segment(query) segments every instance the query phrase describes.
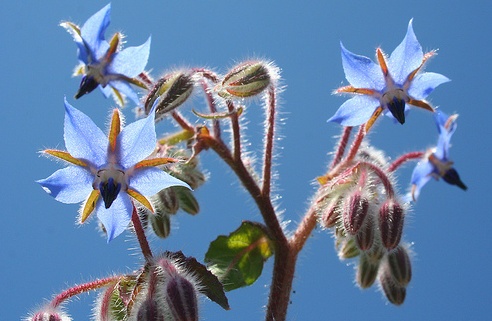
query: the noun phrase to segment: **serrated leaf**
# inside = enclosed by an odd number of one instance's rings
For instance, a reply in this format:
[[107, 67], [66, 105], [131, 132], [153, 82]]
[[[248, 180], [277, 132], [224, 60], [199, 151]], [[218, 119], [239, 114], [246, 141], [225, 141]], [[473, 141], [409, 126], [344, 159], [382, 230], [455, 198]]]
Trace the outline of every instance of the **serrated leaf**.
[[222, 235], [212, 242], [205, 256], [205, 262], [211, 266], [215, 274], [219, 276], [224, 285], [224, 289], [227, 291], [250, 285], [256, 281], [262, 272], [264, 262], [273, 254], [274, 248], [273, 243], [267, 234], [263, 225], [245, 220], [239, 228], [227, 236]]
[[223, 285], [216, 276], [209, 271], [204, 265], [200, 263], [193, 257], [187, 257], [180, 251], [176, 252], [166, 252], [168, 256], [170, 256], [175, 260], [184, 266], [187, 271], [192, 271], [203, 288], [200, 291], [210, 299], [218, 304], [226, 310], [230, 309], [229, 303], [224, 291]]

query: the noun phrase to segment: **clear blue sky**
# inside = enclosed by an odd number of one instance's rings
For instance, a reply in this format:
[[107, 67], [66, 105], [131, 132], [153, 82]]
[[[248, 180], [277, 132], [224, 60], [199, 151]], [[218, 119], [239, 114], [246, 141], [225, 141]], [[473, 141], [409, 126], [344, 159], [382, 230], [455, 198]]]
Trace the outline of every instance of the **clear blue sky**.
[[[372, 57], [378, 45], [389, 54], [404, 37], [409, 19], [414, 18], [414, 30], [424, 50], [439, 49], [439, 55], [428, 64], [427, 70], [443, 74], [453, 80], [435, 89], [429, 100], [447, 112], [460, 114], [451, 152], [456, 167], [469, 189], [465, 192], [442, 182], [431, 181], [424, 189], [405, 226], [404, 240], [414, 244], [413, 276], [404, 305], [397, 307], [387, 304], [382, 294], [373, 288], [363, 291], [353, 285], [354, 269], [352, 263], [338, 261], [331, 236], [326, 231], [316, 230], [299, 259], [288, 320], [483, 320], [489, 318], [492, 295], [490, 240], [492, 221], [490, 206], [491, 118], [490, 90], [492, 66], [490, 41], [492, 5], [489, 1], [208, 1], [140, 1], [114, 0], [112, 6], [112, 21], [108, 32], [122, 31], [127, 37], [127, 46], [140, 45], [152, 34], [151, 54], [148, 66], [155, 76], [178, 66], [208, 66], [222, 73], [242, 59], [261, 57], [274, 60], [281, 69], [285, 88], [281, 101], [283, 121], [278, 162], [280, 206], [293, 227], [307, 207], [307, 200], [314, 191], [312, 180], [323, 172], [340, 126], [326, 122], [345, 99], [331, 94], [334, 89], [346, 83], [341, 63], [339, 41], [355, 53]], [[17, 320], [67, 286], [137, 268], [142, 261], [136, 242], [127, 232], [109, 244], [97, 232], [95, 219], [81, 227], [74, 225], [78, 206], [58, 203], [33, 182], [52, 173], [61, 165], [38, 156], [37, 152], [44, 148], [63, 148], [63, 97], [92, 117], [104, 129], [112, 100], [106, 100], [98, 90], [76, 102], [72, 98], [81, 79], [70, 77], [76, 62], [76, 48], [70, 36], [57, 24], [64, 19], [81, 24], [108, 2], [67, 0], [63, 1], [9, 1], [3, 3], [0, 13], [0, 86], [2, 93], [0, 125], [2, 171], [0, 245], [1, 320]], [[243, 219], [260, 220], [260, 215], [235, 178], [213, 153], [203, 153], [202, 164], [211, 174], [210, 182], [195, 192], [203, 210], [195, 218], [182, 213], [174, 218], [172, 236], [164, 241], [152, 239], [154, 250], [179, 250], [202, 261], [210, 241], [235, 229]], [[379, 121], [371, 137], [372, 143], [394, 157], [403, 152], [426, 149], [436, 143], [437, 133], [428, 112], [417, 110], [410, 114], [404, 127], [387, 121]], [[228, 296], [232, 311], [225, 311], [209, 300], [201, 300], [202, 320], [261, 320], [268, 290], [271, 266], [269, 261], [262, 276], [253, 286], [230, 292]], [[88, 320], [94, 296], [84, 295], [67, 306], [75, 320]], [[261, 108], [253, 104], [248, 110], [251, 146], [262, 146], [257, 133], [262, 120]], [[412, 165], [399, 174], [400, 191], [407, 191]], [[203, 97], [197, 96], [187, 108], [203, 108]], [[125, 111], [128, 121], [134, 119], [130, 107]]]

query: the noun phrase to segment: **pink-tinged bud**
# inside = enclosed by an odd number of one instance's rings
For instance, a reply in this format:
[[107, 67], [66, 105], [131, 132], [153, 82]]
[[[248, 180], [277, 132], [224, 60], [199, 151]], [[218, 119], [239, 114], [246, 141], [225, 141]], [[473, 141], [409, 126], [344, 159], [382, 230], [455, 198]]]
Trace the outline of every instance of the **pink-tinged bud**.
[[402, 206], [394, 200], [388, 199], [381, 207], [379, 213], [379, 226], [383, 245], [389, 250], [394, 249], [399, 243], [402, 235], [404, 219], [404, 210]]
[[141, 321], [164, 321], [166, 320], [165, 315], [163, 309], [158, 307], [158, 305], [156, 301], [152, 299], [147, 299], [138, 307], [137, 318], [136, 320]]
[[362, 251], [366, 251], [370, 250], [374, 242], [375, 233], [375, 229], [374, 220], [371, 216], [367, 216], [363, 225], [359, 230], [356, 235], [356, 242], [358, 246]]
[[173, 320], [180, 321], [198, 321], [197, 291], [192, 283], [185, 278], [180, 276], [170, 278], [166, 285], [166, 294], [165, 298], [172, 316], [173, 316]]
[[358, 285], [363, 289], [371, 287], [377, 277], [380, 263], [380, 260], [375, 260], [363, 253], [360, 257], [356, 275], [356, 280]]
[[387, 260], [389, 268], [389, 271], [396, 282], [403, 287], [407, 286], [411, 279], [412, 275], [411, 261], [406, 249], [400, 245], [393, 250], [389, 252], [387, 256]]
[[27, 321], [70, 321], [73, 319], [72, 318], [59, 309], [48, 306], [25, 319]]
[[271, 84], [271, 79], [269, 69], [265, 63], [260, 61], [252, 61], [250, 62], [246, 62], [235, 67], [225, 76], [221, 84], [218, 94], [224, 98], [230, 98], [231, 96], [238, 97], [249, 97], [257, 95], [267, 88]]
[[340, 217], [339, 212], [339, 210], [341, 203], [339, 200], [334, 200], [336, 201], [331, 201], [325, 209], [324, 207], [323, 213], [321, 217], [321, 224], [326, 228], [331, 228], [335, 226], [338, 222]]
[[155, 120], [157, 121], [163, 118], [166, 113], [168, 113], [181, 105], [189, 98], [192, 93], [194, 87], [194, 83], [191, 75], [179, 71], [166, 75], [158, 80], [150, 91], [145, 99], [145, 113], [148, 114], [152, 108], [156, 100], [159, 99], [156, 108], [156, 113]]
[[344, 204], [343, 219], [344, 226], [348, 233], [355, 236], [363, 224], [364, 220], [367, 215], [369, 207], [369, 203], [367, 198], [363, 197], [360, 192], [356, 192], [349, 197]]
[[382, 289], [389, 302], [396, 305], [400, 305], [404, 302], [406, 295], [406, 288], [396, 283], [392, 276], [386, 270], [379, 274], [379, 280]]

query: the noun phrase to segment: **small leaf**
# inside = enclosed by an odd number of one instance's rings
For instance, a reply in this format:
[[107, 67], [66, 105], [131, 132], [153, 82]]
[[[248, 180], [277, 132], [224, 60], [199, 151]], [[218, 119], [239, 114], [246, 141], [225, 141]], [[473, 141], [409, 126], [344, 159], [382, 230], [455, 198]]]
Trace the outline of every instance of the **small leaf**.
[[193, 257], [187, 257], [180, 251], [176, 252], [166, 252], [168, 256], [172, 257], [175, 260], [184, 266], [187, 271], [191, 271], [196, 277], [200, 283], [203, 288], [200, 291], [210, 299], [218, 304], [226, 310], [230, 309], [227, 297], [225, 295], [222, 283], [218, 279], [215, 275], [210, 272], [204, 265], [200, 263]]
[[205, 256], [205, 262], [213, 268], [214, 273], [220, 277], [226, 291], [234, 290], [240, 287], [248, 286], [255, 282], [262, 272], [264, 262], [273, 254], [274, 248], [273, 243], [267, 234], [262, 224], [244, 221], [239, 228], [227, 236], [219, 236], [216, 240], [212, 242]]

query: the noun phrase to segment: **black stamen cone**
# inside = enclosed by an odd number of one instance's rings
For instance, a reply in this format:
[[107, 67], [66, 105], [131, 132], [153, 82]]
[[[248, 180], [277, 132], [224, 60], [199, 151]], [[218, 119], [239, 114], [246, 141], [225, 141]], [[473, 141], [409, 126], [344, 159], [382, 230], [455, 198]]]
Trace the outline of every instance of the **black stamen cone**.
[[77, 99], [88, 93], [92, 92], [99, 84], [100, 83], [96, 82], [94, 78], [89, 76], [84, 76], [82, 79], [79, 89], [75, 96], [75, 99]]
[[405, 102], [403, 99], [399, 99], [395, 97], [388, 103], [387, 107], [392, 114], [397, 120], [400, 124], [404, 124], [405, 122]]
[[444, 181], [452, 185], [455, 185], [464, 190], [467, 190], [467, 187], [461, 180], [458, 173], [457, 172], [454, 168], [450, 168], [450, 169], [446, 171], [446, 172], [442, 177]]
[[105, 205], [105, 208], [108, 209], [112, 204], [118, 195], [121, 188], [121, 184], [115, 184], [114, 179], [110, 177], [106, 183], [101, 182], [99, 188], [102, 197]]

